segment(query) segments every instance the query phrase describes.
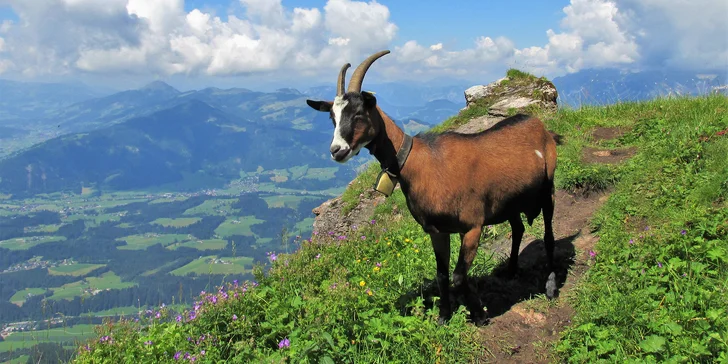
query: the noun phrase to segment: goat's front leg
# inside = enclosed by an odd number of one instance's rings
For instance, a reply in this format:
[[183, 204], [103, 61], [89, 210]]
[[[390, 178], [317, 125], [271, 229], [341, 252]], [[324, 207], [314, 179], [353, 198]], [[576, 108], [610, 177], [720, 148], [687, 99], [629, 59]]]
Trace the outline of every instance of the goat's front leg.
[[439, 308], [440, 308], [439, 319], [439, 323], [443, 324], [451, 318], [451, 311], [449, 285], [450, 236], [448, 233], [430, 233], [432, 243], [435, 255], [437, 268], [437, 282], [440, 293]]
[[487, 323], [487, 316], [483, 310], [483, 306], [477, 293], [472, 291], [469, 286], [467, 276], [469, 270], [476, 255], [482, 230], [482, 226], [472, 229], [465, 234], [461, 234], [462, 241], [458, 261], [453, 274], [453, 284], [456, 291], [465, 296], [468, 308], [471, 313], [471, 320], [477, 325], [481, 325]]

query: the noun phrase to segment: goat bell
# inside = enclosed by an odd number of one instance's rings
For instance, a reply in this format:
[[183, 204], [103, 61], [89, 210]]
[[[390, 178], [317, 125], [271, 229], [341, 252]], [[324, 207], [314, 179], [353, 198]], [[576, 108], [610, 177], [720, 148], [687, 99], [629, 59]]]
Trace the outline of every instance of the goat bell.
[[396, 178], [391, 178], [387, 170], [382, 170], [377, 177], [374, 186], [374, 190], [383, 194], [388, 197], [392, 194], [397, 183], [398, 182]]

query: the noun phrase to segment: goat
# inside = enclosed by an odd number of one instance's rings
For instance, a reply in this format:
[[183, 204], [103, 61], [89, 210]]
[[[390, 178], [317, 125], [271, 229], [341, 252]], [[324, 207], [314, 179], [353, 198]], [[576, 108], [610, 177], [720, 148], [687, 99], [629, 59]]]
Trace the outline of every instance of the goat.
[[459, 233], [461, 240], [459, 257], [453, 273], [453, 288], [464, 295], [473, 322], [477, 325], [486, 324], [488, 318], [478, 297], [470, 288], [467, 281], [467, 274], [476, 255], [483, 227], [508, 221], [512, 229], [512, 244], [508, 270], [512, 275], [517, 271], [519, 248], [525, 229], [520, 214], [525, 213], [529, 224], [543, 211], [545, 231], [544, 240], [550, 274], [546, 286], [547, 296], [552, 299], [556, 288], [553, 257], [555, 243], [552, 228], [554, 205], [554, 175], [557, 157], [555, 139], [538, 118], [520, 114], [502, 121], [491, 128], [476, 134], [463, 134], [452, 132], [419, 134], [414, 137], [407, 135], [378, 107], [374, 94], [360, 91], [364, 75], [373, 62], [390, 51], [386, 50], [371, 55], [358, 66], [352, 75], [347, 91], [344, 93], [345, 75], [350, 64], [346, 63], [338, 73], [337, 94], [333, 102], [306, 100], [309, 106], [321, 112], [329, 112], [335, 130], [329, 150], [334, 161], [344, 164], [364, 147], [380, 162], [383, 172], [380, 177], [392, 176], [395, 180], [389, 191], [399, 182], [409, 210], [416, 221], [431, 238], [437, 264], [437, 283], [440, 293], [440, 323], [448, 321], [452, 314], [449, 294], [450, 234]]

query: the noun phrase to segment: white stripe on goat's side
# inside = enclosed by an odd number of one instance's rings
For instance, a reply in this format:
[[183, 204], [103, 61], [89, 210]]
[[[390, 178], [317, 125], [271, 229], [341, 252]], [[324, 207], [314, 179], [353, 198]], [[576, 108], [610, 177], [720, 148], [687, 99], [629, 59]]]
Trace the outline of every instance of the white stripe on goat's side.
[[334, 115], [335, 127], [333, 139], [331, 146], [337, 146], [343, 149], [345, 148], [350, 149], [350, 147], [346, 141], [341, 134], [340, 130], [341, 120], [343, 110], [348, 104], [348, 100], [343, 100], [343, 96], [336, 96], [333, 103], [332, 111]]
[[543, 159], [543, 155], [542, 154], [539, 150], [535, 150], [536, 155], [540, 158]]

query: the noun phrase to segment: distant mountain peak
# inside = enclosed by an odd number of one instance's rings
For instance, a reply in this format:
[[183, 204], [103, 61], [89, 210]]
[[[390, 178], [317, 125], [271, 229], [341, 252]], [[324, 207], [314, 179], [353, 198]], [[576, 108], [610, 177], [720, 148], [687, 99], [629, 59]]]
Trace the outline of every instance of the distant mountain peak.
[[176, 89], [163, 81], [157, 80], [150, 83], [139, 89], [139, 90], [144, 91], [159, 93], [172, 93], [177, 94], [181, 92]]

